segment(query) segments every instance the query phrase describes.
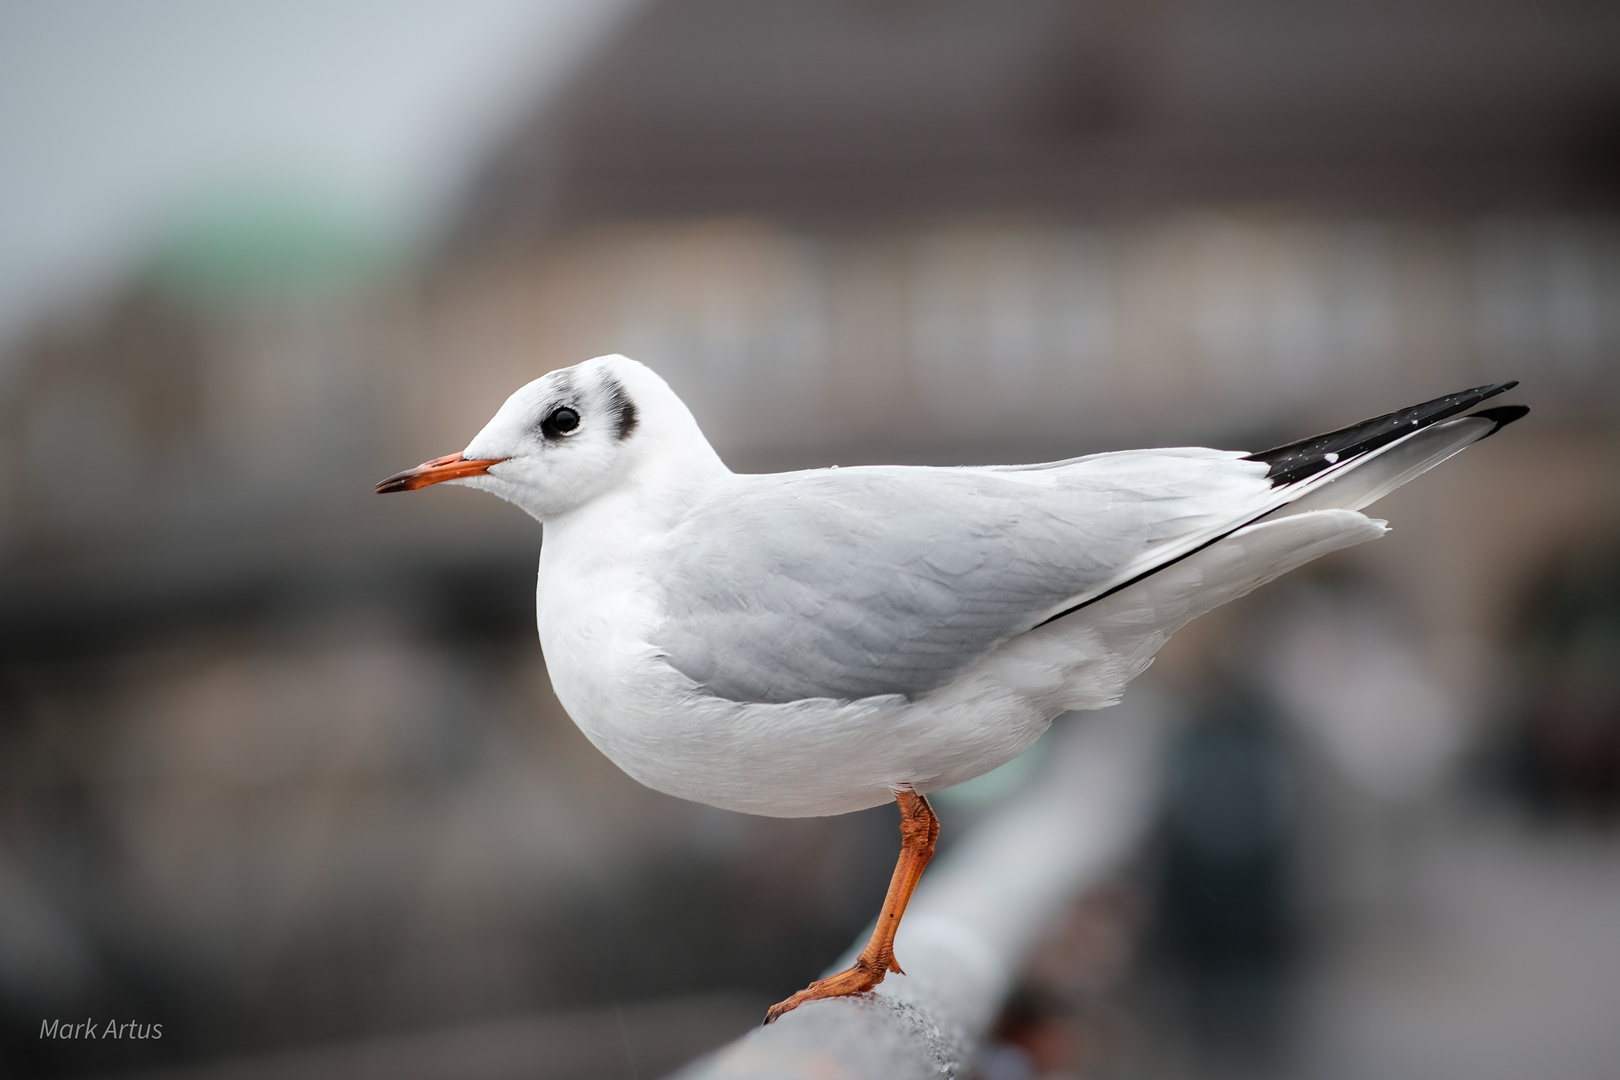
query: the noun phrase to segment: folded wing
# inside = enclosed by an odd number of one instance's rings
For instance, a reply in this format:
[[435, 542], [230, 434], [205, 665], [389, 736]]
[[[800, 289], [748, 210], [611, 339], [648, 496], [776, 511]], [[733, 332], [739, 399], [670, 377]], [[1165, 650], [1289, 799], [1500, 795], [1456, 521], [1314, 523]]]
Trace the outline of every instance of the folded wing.
[[665, 619], [654, 640], [674, 667], [722, 698], [752, 702], [926, 694], [1007, 640], [1138, 567], [1164, 561], [1189, 544], [1206, 542], [1266, 511], [1274, 500], [1265, 465], [1228, 452], [1188, 449], [1101, 454], [1042, 470], [859, 468], [733, 478], [700, 504], [673, 533], [653, 571], [664, 586]]

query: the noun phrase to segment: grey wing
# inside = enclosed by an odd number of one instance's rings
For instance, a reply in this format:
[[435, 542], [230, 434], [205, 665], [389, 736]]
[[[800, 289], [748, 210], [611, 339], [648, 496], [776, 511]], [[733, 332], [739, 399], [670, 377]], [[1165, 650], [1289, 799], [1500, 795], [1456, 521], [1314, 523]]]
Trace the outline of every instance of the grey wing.
[[653, 566], [664, 593], [665, 618], [653, 638], [672, 666], [720, 697], [751, 702], [920, 694], [935, 689], [1006, 640], [1185, 545], [1242, 524], [1267, 494], [1263, 466], [1218, 451], [1186, 450], [1101, 454], [1041, 470], [866, 468], [731, 478], [696, 507], [672, 534]]

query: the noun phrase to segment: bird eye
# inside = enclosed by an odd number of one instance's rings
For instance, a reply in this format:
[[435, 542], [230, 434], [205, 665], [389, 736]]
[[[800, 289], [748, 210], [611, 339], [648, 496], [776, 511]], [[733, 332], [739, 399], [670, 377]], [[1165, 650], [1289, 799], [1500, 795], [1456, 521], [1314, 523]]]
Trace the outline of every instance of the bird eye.
[[573, 431], [578, 427], [580, 419], [578, 412], [571, 407], [563, 406], [552, 411], [542, 422], [542, 431], [548, 437], [557, 437]]

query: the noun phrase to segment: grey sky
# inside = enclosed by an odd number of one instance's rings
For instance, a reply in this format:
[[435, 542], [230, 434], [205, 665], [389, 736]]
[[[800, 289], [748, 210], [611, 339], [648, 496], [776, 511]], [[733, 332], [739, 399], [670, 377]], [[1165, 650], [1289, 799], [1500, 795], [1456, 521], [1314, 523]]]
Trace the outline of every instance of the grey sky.
[[110, 281], [188, 201], [224, 188], [269, 183], [320, 192], [375, 227], [406, 236], [430, 224], [464, 173], [508, 117], [565, 74], [571, 61], [636, 0], [58, 0], [0, 0], [0, 348], [38, 314]]

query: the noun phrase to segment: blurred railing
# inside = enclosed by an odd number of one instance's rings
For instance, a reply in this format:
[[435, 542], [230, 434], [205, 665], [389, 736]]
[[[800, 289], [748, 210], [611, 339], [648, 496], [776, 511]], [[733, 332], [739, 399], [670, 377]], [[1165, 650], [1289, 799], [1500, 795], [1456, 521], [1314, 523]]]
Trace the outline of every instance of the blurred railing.
[[[967, 1075], [988, 1030], [1032, 949], [1078, 896], [1097, 884], [1134, 848], [1145, 830], [1153, 801], [1154, 761], [1166, 720], [1150, 703], [1137, 700], [1106, 712], [1071, 721], [1056, 739], [1047, 769], [1031, 789], [983, 822], [925, 876], [898, 934], [895, 953], [908, 974], [890, 976], [870, 995], [808, 1003], [773, 1024], [756, 1030], [678, 1073], [679, 1080], [838, 1077], [880, 1080]], [[866, 938], [864, 934], [833, 969], [847, 967]]]

